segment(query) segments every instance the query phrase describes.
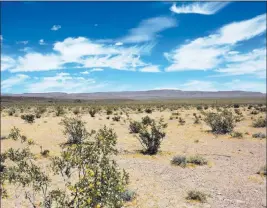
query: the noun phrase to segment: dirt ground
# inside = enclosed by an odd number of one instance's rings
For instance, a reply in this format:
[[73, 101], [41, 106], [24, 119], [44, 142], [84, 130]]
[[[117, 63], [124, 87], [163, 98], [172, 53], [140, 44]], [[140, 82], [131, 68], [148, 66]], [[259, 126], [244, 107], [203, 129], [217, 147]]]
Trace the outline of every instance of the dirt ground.
[[[236, 124], [235, 130], [243, 133], [245, 137], [241, 139], [233, 138], [229, 135], [221, 135], [217, 136], [209, 132], [210, 129], [202, 120], [200, 124], [194, 124], [194, 118], [193, 113], [200, 115], [199, 111], [194, 108], [190, 110], [180, 109], [181, 116], [186, 121], [185, 125], [180, 125], [177, 119], [169, 120], [172, 113], [169, 109], [162, 112], [156, 111], [148, 116], [158, 119], [162, 116], [168, 124], [166, 131], [166, 138], [162, 141], [161, 152], [157, 155], [153, 156], [143, 155], [138, 152], [142, 147], [138, 140], [134, 135], [129, 133], [129, 122], [124, 114], [119, 122], [106, 119], [107, 115], [103, 112], [97, 115], [93, 119], [88, 113], [82, 115], [83, 120], [86, 121], [87, 130], [98, 129], [106, 125], [114, 129], [118, 137], [118, 142], [117, 146], [119, 153], [116, 159], [120, 168], [124, 168], [130, 174], [130, 182], [129, 187], [138, 194], [135, 200], [125, 205], [127, 207], [150, 208], [181, 208], [185, 207], [192, 208], [204, 207], [221, 208], [257, 208], [266, 207], [266, 177], [256, 174], [260, 167], [266, 164], [266, 139], [260, 139], [252, 138], [252, 134], [260, 132], [266, 133], [266, 128], [255, 128], [251, 126], [252, 122], [251, 115], [247, 108], [241, 110], [246, 118]], [[36, 155], [40, 153], [39, 145], [46, 149], [50, 150], [50, 155], [58, 155], [60, 150], [59, 144], [64, 143], [66, 139], [62, 132], [62, 126], [58, 125], [63, 117], [55, 117], [53, 114], [45, 115], [38, 119], [32, 124], [25, 123], [20, 117], [10, 116], [3, 113], [1, 117], [1, 136], [7, 136], [14, 125], [21, 130], [24, 135], [38, 143], [32, 150]], [[208, 165], [183, 168], [171, 165], [170, 160], [176, 155], [192, 156], [197, 154], [202, 156], [209, 160]], [[208, 195], [208, 199], [206, 203], [200, 203], [185, 200], [187, 192], [194, 189], [198, 190]], [[1, 140], [2, 150], [3, 151], [10, 147], [18, 148], [20, 144], [9, 140]], [[148, 114], [145, 113], [129, 113], [130, 118], [134, 120], [139, 120]], [[2, 201], [2, 207], [16, 207], [13, 198]], [[262, 113], [253, 117], [266, 116]], [[21, 207], [29, 207], [26, 204]], [[70, 111], [68, 114], [74, 116]]]

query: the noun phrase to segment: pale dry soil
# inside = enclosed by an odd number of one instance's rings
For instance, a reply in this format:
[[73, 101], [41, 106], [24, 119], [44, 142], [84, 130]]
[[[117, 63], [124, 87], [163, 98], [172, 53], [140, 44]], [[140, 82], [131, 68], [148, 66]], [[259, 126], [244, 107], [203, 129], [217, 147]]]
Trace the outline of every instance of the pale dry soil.
[[[153, 112], [150, 116], [157, 119], [163, 116], [168, 125], [166, 132], [166, 137], [162, 143], [161, 152], [157, 155], [153, 156], [143, 155], [137, 151], [143, 149], [138, 140], [134, 135], [129, 133], [129, 122], [124, 114], [120, 122], [116, 122], [112, 121], [112, 115], [108, 121], [104, 113], [98, 114], [92, 119], [88, 113], [81, 116], [86, 123], [87, 130], [98, 129], [106, 125], [114, 129], [118, 137], [118, 142], [117, 147], [120, 153], [116, 158], [118, 164], [120, 168], [124, 168], [130, 175], [130, 182], [129, 187], [137, 193], [137, 198], [124, 206], [128, 207], [149, 208], [212, 207], [217, 208], [257, 208], [266, 207], [266, 177], [261, 176], [256, 174], [260, 167], [266, 164], [266, 139], [253, 139], [251, 134], [259, 132], [266, 133], [266, 128], [252, 128], [252, 123], [251, 116], [248, 111], [242, 111], [245, 116], [245, 120], [237, 123], [235, 130], [244, 133], [248, 131], [249, 135], [244, 135], [243, 139], [232, 138], [230, 135], [222, 135], [216, 136], [208, 131], [209, 127], [201, 120], [201, 124], [194, 124], [194, 120], [193, 113], [201, 114], [196, 110], [179, 110], [181, 117], [185, 119], [186, 124], [182, 126], [178, 124], [178, 120], [169, 120], [171, 113], [170, 111], [158, 112]], [[32, 124], [27, 124], [20, 117], [2, 115], [1, 120], [1, 135], [8, 135], [10, 129], [14, 126], [18, 127], [24, 135], [38, 143], [32, 150], [38, 155], [40, 152], [40, 145], [45, 149], [50, 149], [50, 155], [58, 155], [60, 150], [59, 144], [64, 143], [66, 139], [62, 132], [62, 127], [59, 123], [63, 117], [54, 117], [52, 113], [38, 119]], [[197, 154], [201, 155], [209, 161], [208, 165], [195, 167], [183, 168], [171, 165], [170, 160], [176, 155], [183, 155], [190, 156]], [[208, 199], [206, 203], [191, 202], [186, 200], [187, 192], [195, 189], [203, 192], [208, 195]], [[19, 144], [9, 140], [2, 140], [2, 151], [10, 147], [19, 147]], [[3, 201], [2, 207], [14, 207], [14, 197]], [[146, 113], [135, 114], [130, 114], [130, 118], [134, 120], [140, 120]], [[45, 163], [44, 159], [40, 159], [40, 164]], [[25, 203], [23, 207], [29, 207]], [[198, 144], [194, 140], [199, 140]], [[54, 183], [58, 183], [55, 179]], [[74, 114], [69, 113], [69, 116]]]

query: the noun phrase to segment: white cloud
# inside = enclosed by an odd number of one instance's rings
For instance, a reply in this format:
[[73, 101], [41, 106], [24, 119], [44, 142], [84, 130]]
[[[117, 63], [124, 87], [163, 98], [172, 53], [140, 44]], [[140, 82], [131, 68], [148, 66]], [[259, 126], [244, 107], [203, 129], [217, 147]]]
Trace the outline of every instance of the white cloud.
[[28, 47], [23, 47], [25, 48], [19, 49], [19, 51], [26, 52], [26, 53], [32, 51], [32, 48]]
[[86, 79], [82, 77], [74, 77], [67, 73], [58, 73], [56, 76], [46, 77], [41, 78], [38, 82], [32, 83], [26, 86], [28, 92], [66, 92], [71, 93], [86, 92], [104, 87], [105, 85], [106, 87], [106, 83], [101, 84], [97, 84], [94, 79], [89, 79], [91, 78]]
[[1, 55], [1, 71], [3, 71], [8, 70], [16, 65], [16, 63], [15, 59], [14, 59], [11, 57], [3, 55]]
[[257, 75], [262, 78], [266, 78], [266, 48], [262, 48], [258, 49], [255, 49], [249, 53], [245, 53], [241, 54], [242, 53], [235, 54], [231, 54], [225, 57], [227, 64], [226, 66], [218, 69], [215, 71], [231, 75], [235, 75], [252, 74]]
[[103, 71], [105, 69], [99, 68], [94, 68], [90, 71], [92, 72]]
[[60, 29], [61, 29], [61, 25], [53, 25], [51, 29], [52, 31], [56, 31]]
[[34, 53], [30, 52], [32, 53], [28, 53], [23, 57], [18, 57], [18, 59], [16, 61], [16, 65], [15, 67], [10, 69], [11, 72], [30, 71], [41, 71], [50, 70], [61, 69], [62, 67], [62, 63], [63, 63], [59, 56], [58, 56], [54, 54], [46, 54], [44, 55], [40, 53]]
[[46, 45], [45, 41], [43, 40], [45, 39], [40, 39], [39, 42], [40, 45]]
[[119, 40], [122, 42], [125, 43], [138, 43], [150, 41], [154, 40], [157, 36], [157, 34], [164, 30], [171, 28], [176, 26], [177, 24], [175, 19], [170, 17], [156, 17], [148, 19], [142, 21], [137, 27], [130, 30], [129, 35], [126, 36]]
[[22, 74], [18, 74], [5, 80], [1, 81], [1, 86], [2, 90], [7, 91], [9, 91], [13, 86], [22, 84], [25, 80], [30, 78], [29, 76]]
[[2, 43], [3, 39], [3, 36], [1, 34], [0, 36], [0, 40]]
[[26, 40], [24, 41], [18, 41], [15, 43], [19, 44], [22, 44], [26, 45], [30, 42]]
[[232, 53], [232, 49], [234, 48], [236, 43], [247, 40], [259, 35], [263, 34], [266, 30], [266, 14], [263, 14], [249, 20], [238, 22], [232, 23], [224, 26], [214, 33], [208, 36], [195, 39], [190, 42], [180, 46], [174, 50], [169, 53], [164, 53], [165, 57], [171, 62], [170, 66], [166, 68], [166, 71], [173, 71], [196, 70], [205, 70], [217, 68], [221, 64], [225, 62], [225, 57]]
[[124, 44], [121, 42], [116, 42], [115, 44], [116, 46], [120, 46]]
[[155, 65], [149, 65], [145, 67], [144, 67], [139, 70], [141, 72], [147, 72], [154, 73], [161, 72], [159, 68], [159, 66]]
[[84, 74], [85, 75], [90, 74], [90, 71], [82, 71], [84, 72], [80, 72], [80, 74]]
[[204, 2], [206, 3], [200, 2], [195, 2], [187, 5], [183, 5], [178, 7], [174, 3], [170, 9], [172, 12], [180, 14], [185, 14], [192, 13], [206, 15], [211, 15], [216, 13], [230, 3], [228, 2]]

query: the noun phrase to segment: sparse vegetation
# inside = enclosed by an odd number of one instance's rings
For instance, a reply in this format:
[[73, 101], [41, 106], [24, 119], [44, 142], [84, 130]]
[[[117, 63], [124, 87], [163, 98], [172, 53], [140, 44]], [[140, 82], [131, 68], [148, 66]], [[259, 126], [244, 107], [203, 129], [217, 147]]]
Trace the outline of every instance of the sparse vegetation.
[[27, 114], [25, 115], [21, 115], [21, 119], [25, 120], [27, 123], [33, 123], [35, 119], [35, 116], [32, 114]]
[[252, 134], [252, 137], [255, 138], [263, 139], [266, 138], [266, 134], [260, 132], [258, 133]]
[[267, 169], [266, 165], [262, 167], [261, 167], [259, 171], [256, 173], [258, 174], [266, 176], [267, 174]]
[[253, 123], [253, 127], [258, 128], [262, 128], [266, 127], [267, 122], [266, 121], [266, 117], [264, 118], [259, 118], [254, 122]]
[[183, 167], [183, 168], [186, 167], [187, 164], [191, 164], [198, 165], [203, 166], [201, 165], [206, 165], [208, 161], [204, 158], [201, 156], [197, 155], [188, 157], [178, 155], [176, 156], [171, 160], [171, 164]]
[[91, 117], [95, 117], [95, 115], [97, 112], [98, 111], [94, 108], [93, 108], [89, 110], [89, 113]]
[[235, 131], [236, 132], [232, 132], [231, 135], [233, 138], [243, 138], [243, 133]]

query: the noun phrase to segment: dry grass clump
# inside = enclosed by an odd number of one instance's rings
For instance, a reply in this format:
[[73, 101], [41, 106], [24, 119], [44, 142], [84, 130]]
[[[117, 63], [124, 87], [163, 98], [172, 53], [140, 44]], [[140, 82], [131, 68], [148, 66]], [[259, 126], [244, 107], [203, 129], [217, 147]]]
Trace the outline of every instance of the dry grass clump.
[[189, 164], [200, 165], [200, 166], [205, 165], [209, 162], [204, 158], [201, 156], [197, 155], [188, 157], [182, 156], [176, 155], [178, 156], [176, 156], [171, 160], [171, 164], [179, 166], [184, 168], [185, 167]]
[[188, 200], [192, 200], [197, 201], [203, 203], [207, 201], [207, 195], [204, 193], [199, 191], [193, 190], [191, 192], [190, 190], [187, 194], [186, 200], [187, 199]]
[[253, 122], [252, 126], [256, 128], [262, 128], [266, 127], [267, 121], [266, 122], [266, 117], [264, 118], [259, 118], [254, 122]]

